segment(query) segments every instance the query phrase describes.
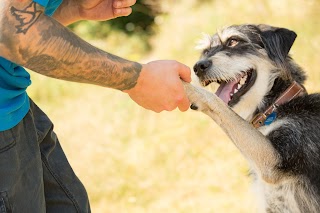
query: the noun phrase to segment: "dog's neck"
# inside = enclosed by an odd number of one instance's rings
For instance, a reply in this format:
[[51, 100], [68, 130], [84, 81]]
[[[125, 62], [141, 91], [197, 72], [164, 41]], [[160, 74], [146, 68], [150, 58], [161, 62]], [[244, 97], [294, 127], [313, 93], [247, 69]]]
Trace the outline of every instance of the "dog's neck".
[[264, 111], [256, 114], [251, 121], [251, 124], [256, 128], [258, 128], [264, 125], [267, 125], [271, 123], [276, 117], [274, 113], [278, 106], [290, 101], [296, 97], [305, 94], [305, 90], [303, 86], [302, 86], [298, 83], [294, 81], [268, 108]]

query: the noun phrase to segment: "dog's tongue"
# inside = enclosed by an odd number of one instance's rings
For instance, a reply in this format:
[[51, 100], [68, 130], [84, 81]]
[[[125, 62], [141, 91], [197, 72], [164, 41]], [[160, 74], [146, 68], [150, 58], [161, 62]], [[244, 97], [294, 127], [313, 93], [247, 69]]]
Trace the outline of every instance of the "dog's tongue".
[[236, 87], [238, 83], [238, 81], [236, 80], [229, 82], [222, 82], [219, 87], [215, 94], [227, 104], [229, 104], [228, 103], [230, 99], [230, 94], [233, 93], [233, 92]]

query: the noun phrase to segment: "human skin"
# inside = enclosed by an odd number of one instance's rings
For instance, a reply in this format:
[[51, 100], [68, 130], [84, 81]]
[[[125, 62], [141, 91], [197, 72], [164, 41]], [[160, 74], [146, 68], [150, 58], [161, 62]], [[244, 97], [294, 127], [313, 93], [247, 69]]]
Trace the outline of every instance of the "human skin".
[[76, 82], [93, 84], [120, 90], [128, 94], [136, 103], [145, 108], [158, 112], [165, 110], [170, 111], [178, 107], [181, 111], [187, 111], [189, 104], [180, 79], [191, 82], [190, 69], [185, 65], [173, 60], [152, 61], [146, 64], [142, 64], [128, 60], [122, 58], [96, 48], [80, 38], [64, 26], [79, 20], [107, 20], [121, 16], [129, 15], [132, 11], [130, 7], [136, 2], [132, 0], [65, 0], [55, 13], [54, 17], [49, 17], [44, 14], [44, 8], [30, 0], [2, 0], [0, 4], [0, 56], [46, 76]]

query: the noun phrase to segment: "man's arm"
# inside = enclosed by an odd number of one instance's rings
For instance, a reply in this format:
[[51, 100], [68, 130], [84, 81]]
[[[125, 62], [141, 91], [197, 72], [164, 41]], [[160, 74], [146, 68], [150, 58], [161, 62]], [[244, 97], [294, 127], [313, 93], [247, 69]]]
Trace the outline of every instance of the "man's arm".
[[77, 36], [51, 17], [44, 15], [44, 8], [30, 0], [2, 0], [0, 4], [0, 56], [8, 59], [14, 62], [39, 73], [51, 77], [70, 81], [94, 84], [121, 90], [129, 94], [132, 99], [143, 107], [158, 112], [165, 110], [172, 110], [178, 107], [183, 111], [188, 110], [189, 102], [184, 92], [180, 77], [184, 80], [190, 82], [190, 71], [188, 67], [175, 61], [157, 61], [142, 65], [138, 63], [123, 59], [94, 47]]
[[58, 21], [65, 26], [80, 20], [97, 20], [95, 21], [107, 20], [122, 16], [126, 16], [130, 15], [132, 11], [131, 7], [136, 3], [136, 0], [63, 0], [62, 4], [59, 7], [54, 14], [53, 17]]
[[0, 55], [14, 62], [41, 74], [55, 78], [71, 81], [95, 84], [102, 86], [109, 87], [121, 90], [126, 90], [134, 87], [141, 71], [142, 66], [138, 63], [132, 62], [102, 51], [94, 47], [78, 37], [66, 28], [52, 18], [44, 15], [44, 8], [37, 4], [29, 0], [27, 1], [5, 0], [4, 7], [2, 7], [0, 46]]

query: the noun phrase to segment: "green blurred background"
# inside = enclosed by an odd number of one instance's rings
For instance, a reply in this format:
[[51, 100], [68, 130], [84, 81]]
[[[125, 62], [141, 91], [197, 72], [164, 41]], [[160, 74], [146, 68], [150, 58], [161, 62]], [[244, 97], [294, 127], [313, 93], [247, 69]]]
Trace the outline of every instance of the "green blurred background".
[[[93, 212], [102, 213], [150, 212], [154, 213], [173, 212], [185, 213], [238, 212], [256, 212], [255, 197], [251, 190], [247, 163], [231, 142], [215, 123], [202, 114], [190, 111], [183, 113], [176, 111], [157, 114], [146, 110], [138, 106], [124, 93], [109, 89], [88, 85], [66, 82], [52, 79], [32, 73], [33, 85], [28, 89], [29, 94], [51, 118], [55, 124], [55, 129], [72, 166], [86, 187], [90, 197]], [[107, 22], [82, 21], [69, 27], [75, 32], [90, 43], [106, 51], [128, 59], [143, 63], [157, 59], [175, 59], [192, 67], [200, 55], [194, 48], [203, 33], [213, 34], [218, 29], [228, 25], [248, 23], [258, 24], [262, 23], [291, 29], [299, 34], [290, 54], [306, 71], [309, 77], [305, 85], [310, 92], [319, 92], [320, 73], [319, 69], [320, 49], [320, 0], [201, 0], [165, 0], [159, 1], [141, 0], [134, 6], [132, 15]]]

